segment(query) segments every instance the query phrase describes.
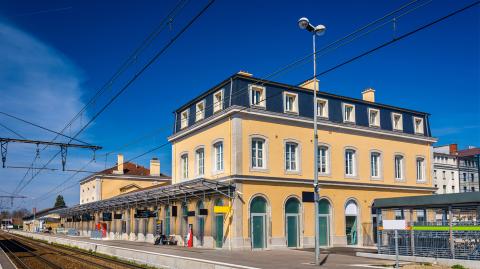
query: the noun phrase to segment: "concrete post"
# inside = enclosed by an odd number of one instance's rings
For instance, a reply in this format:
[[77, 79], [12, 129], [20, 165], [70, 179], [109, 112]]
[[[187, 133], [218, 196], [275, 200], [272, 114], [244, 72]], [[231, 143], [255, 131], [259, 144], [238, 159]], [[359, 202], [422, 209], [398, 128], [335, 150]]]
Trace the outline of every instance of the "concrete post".
[[145, 241], [145, 233], [146, 235], [145, 226], [147, 220], [146, 218], [138, 218], [138, 229], [137, 227], [138, 232], [137, 237], [137, 241]]
[[113, 210], [109, 212], [111, 213], [111, 219], [108, 223], [108, 232], [109, 230], [108, 236], [111, 240], [115, 239], [115, 224], [114, 215], [115, 211]]
[[125, 221], [126, 225], [125, 232], [122, 231], [121, 239], [124, 240], [129, 240], [130, 228], [129, 211], [129, 209], [128, 208], [123, 211], [123, 221]]
[[[154, 243], [154, 238], [155, 222], [155, 218], [153, 217], [149, 217], [147, 220], [147, 228], [146, 237], [145, 241], [150, 243]], [[150, 207], [149, 210], [152, 212], [154, 212], [154, 207]]]
[[131, 224], [129, 236], [129, 240], [131, 241], [135, 241], [137, 238], [135, 233], [137, 230], [137, 224], [136, 220], [134, 216], [135, 209], [129, 209], [129, 223]]
[[[122, 219], [116, 219], [115, 222], [115, 239], [121, 239], [122, 231]], [[120, 211], [116, 211], [117, 214], [122, 214], [122, 212]]]

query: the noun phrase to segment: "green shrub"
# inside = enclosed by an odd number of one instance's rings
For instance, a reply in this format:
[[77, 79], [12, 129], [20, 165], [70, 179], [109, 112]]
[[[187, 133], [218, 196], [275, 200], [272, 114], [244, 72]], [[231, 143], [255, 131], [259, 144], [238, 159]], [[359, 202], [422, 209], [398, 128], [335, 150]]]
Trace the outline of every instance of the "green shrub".
[[461, 265], [457, 264], [454, 265], [450, 268], [455, 269], [469, 269]]

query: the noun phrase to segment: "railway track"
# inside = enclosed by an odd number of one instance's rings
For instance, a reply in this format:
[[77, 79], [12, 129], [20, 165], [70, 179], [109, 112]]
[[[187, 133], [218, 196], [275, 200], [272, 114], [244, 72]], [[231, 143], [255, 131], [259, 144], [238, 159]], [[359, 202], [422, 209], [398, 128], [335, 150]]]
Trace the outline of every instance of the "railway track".
[[0, 232], [0, 245], [18, 268], [25, 269], [97, 269], [138, 269], [143, 267], [126, 262], [96, 255], [89, 252], [56, 245], [54, 246], [25, 237], [4, 232]]

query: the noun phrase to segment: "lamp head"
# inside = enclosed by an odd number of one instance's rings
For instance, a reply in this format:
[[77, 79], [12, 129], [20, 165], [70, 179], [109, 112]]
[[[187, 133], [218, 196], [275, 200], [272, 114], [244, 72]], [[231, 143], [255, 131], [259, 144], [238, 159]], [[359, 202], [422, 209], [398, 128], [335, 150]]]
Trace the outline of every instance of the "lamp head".
[[310, 24], [308, 19], [305, 17], [303, 17], [298, 20], [298, 24], [299, 28], [303, 29], [307, 29], [307, 28], [309, 25]]
[[318, 26], [314, 27], [314, 33], [318, 36], [320, 36], [324, 34], [326, 29], [327, 28], [323, 25], [316, 25]]

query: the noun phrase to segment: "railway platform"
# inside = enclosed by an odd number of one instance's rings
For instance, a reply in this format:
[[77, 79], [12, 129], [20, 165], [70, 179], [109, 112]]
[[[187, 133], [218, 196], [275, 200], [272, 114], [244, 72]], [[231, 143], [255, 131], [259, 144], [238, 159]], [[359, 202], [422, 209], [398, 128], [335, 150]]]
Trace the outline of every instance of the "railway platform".
[[[193, 248], [187, 248], [179, 246], [158, 246], [148, 243], [132, 241], [116, 240], [100, 241], [91, 239], [84, 237], [74, 237], [62, 235], [39, 234], [35, 234], [23, 232], [15, 232], [22, 235], [58, 243], [74, 246], [85, 249], [90, 249], [105, 254], [116, 256], [120, 258], [132, 260], [139, 263], [169, 268], [220, 268], [225, 269], [229, 268], [238, 269], [273, 268], [271, 269], [288, 268], [315, 268], [312, 264], [314, 257], [314, 252], [306, 250], [296, 250], [292, 249], [259, 251], [249, 251], [241, 250], [235, 251], [211, 249]], [[349, 249], [343, 248], [340, 250], [331, 249], [327, 250], [323, 250], [324, 268], [354, 268], [360, 265], [377, 265], [391, 264], [391, 261], [372, 259], [355, 256], [356, 249]]]
[[0, 247], [0, 269], [16, 269], [15, 265], [12, 262], [8, 257], [3, 249], [3, 248]]

